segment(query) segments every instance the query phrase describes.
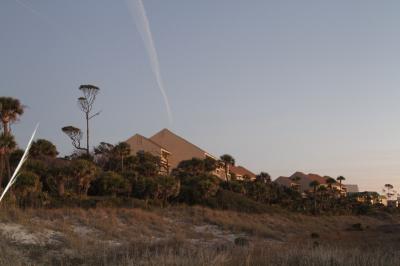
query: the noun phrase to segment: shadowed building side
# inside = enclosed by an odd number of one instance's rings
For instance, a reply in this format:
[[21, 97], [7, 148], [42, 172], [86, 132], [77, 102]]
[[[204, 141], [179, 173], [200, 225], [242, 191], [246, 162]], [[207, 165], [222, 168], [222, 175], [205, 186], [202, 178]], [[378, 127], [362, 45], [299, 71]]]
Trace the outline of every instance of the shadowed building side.
[[[202, 159], [210, 158], [216, 161], [220, 161], [214, 156], [183, 138], [179, 136], [167, 129], [163, 129], [151, 137], [147, 138], [141, 135], [137, 134], [125, 141], [130, 145], [132, 154], [142, 151], [151, 153], [152, 155], [160, 157], [162, 162], [164, 163], [163, 171], [166, 173], [170, 173], [170, 171], [178, 166], [180, 162], [193, 159], [193, 158]], [[246, 179], [255, 180], [256, 175], [242, 166], [234, 166], [230, 165], [230, 172], [235, 175], [239, 179]], [[222, 164], [218, 163], [216, 170], [210, 173], [222, 179], [226, 179], [225, 171]]]
[[130, 147], [131, 151], [131, 154], [135, 155], [139, 152], [148, 152], [153, 155], [159, 157], [161, 162], [161, 167], [160, 172], [164, 174], [168, 174], [171, 170], [171, 166], [169, 162], [169, 158], [171, 157], [171, 152], [164, 148], [160, 145], [153, 141], [139, 134], [135, 134], [134, 136], [125, 141]]
[[172, 155], [169, 162], [172, 168], [177, 167], [180, 162], [185, 160], [189, 160], [193, 158], [197, 158], [202, 159], [211, 158], [217, 161], [217, 158], [211, 155], [207, 152], [167, 129], [164, 129], [149, 138], [149, 139], [170, 151]]
[[346, 188], [347, 193], [350, 194], [355, 193], [359, 193], [359, 190], [358, 185], [354, 184], [344, 184], [344, 185]]
[[232, 173], [236, 178], [238, 180], [244, 180], [246, 179], [251, 180], [255, 180], [256, 178], [256, 174], [255, 174], [249, 170], [242, 166], [229, 165], [229, 172], [232, 176]]
[[[176, 168], [180, 162], [186, 160], [190, 160], [193, 158], [203, 159], [210, 158], [214, 160], [218, 161], [218, 158], [214, 156], [183, 138], [179, 136], [167, 129], [163, 129], [151, 137], [150, 136], [150, 140], [154, 141], [171, 152], [172, 156], [170, 158], [169, 162], [172, 168]], [[211, 173], [222, 179], [225, 178], [225, 172], [222, 166], [218, 166], [215, 171]]]
[[[327, 182], [328, 176], [323, 177], [319, 175], [310, 173], [311, 174], [306, 174], [301, 172], [297, 172], [289, 177], [284, 177], [282, 176], [277, 178], [274, 182], [278, 184], [286, 187], [295, 189], [301, 193], [305, 192], [309, 192], [313, 190], [312, 186], [310, 186], [310, 182], [316, 181], [322, 186], [328, 187], [329, 186]], [[341, 187], [338, 182], [331, 184], [330, 186], [341, 194], [345, 196], [346, 194], [346, 187], [343, 183]]]
[[295, 186], [295, 182], [294, 182], [288, 177], [281, 176], [279, 177], [278, 178], [274, 180], [274, 182], [282, 186], [286, 187], [291, 188]]

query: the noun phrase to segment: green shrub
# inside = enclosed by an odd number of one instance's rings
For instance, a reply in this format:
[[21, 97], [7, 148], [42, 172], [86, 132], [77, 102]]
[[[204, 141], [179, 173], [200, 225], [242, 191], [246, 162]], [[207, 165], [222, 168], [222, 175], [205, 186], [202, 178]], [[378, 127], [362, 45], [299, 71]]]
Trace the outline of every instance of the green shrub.
[[46, 175], [48, 171], [48, 167], [46, 163], [44, 161], [40, 160], [33, 159], [29, 159], [26, 163], [24, 167], [27, 171], [32, 172], [40, 176], [41, 177]]
[[193, 176], [181, 177], [181, 188], [179, 197], [180, 201], [184, 202], [188, 204], [201, 204], [212, 197], [216, 195], [216, 194], [219, 189], [219, 185], [220, 181], [217, 177], [210, 175], [201, 175], [199, 176]]
[[93, 183], [90, 189], [90, 194], [92, 194], [102, 196], [114, 196], [114, 197], [118, 194], [128, 194], [130, 189], [129, 182], [120, 175], [114, 172], [110, 171], [107, 172], [103, 172]]
[[256, 213], [262, 213], [268, 211], [268, 206], [257, 202], [250, 199], [240, 194], [231, 191], [223, 190], [219, 190], [215, 197], [208, 199], [206, 204], [210, 207], [219, 209], [239, 211], [239, 212]]
[[17, 192], [25, 194], [26, 193], [32, 191], [38, 191], [40, 188], [40, 178], [36, 173], [29, 171], [22, 171], [17, 178], [14, 186]]
[[356, 223], [352, 225], [351, 228], [352, 230], [357, 231], [363, 231], [363, 227], [361, 223]]
[[358, 204], [354, 206], [353, 207], [353, 213], [360, 215], [366, 215], [371, 213], [373, 209], [372, 205], [366, 204]]
[[157, 183], [154, 178], [151, 177], [139, 176], [133, 180], [132, 184], [133, 188], [132, 191], [132, 195], [137, 198], [149, 200], [150, 199], [155, 199], [157, 196]]
[[180, 181], [175, 178], [171, 176], [158, 176], [155, 181], [156, 181], [158, 189], [157, 190], [157, 198], [161, 201], [163, 206], [165, 206], [169, 200], [173, 199], [173, 198], [177, 197], [180, 191]]
[[72, 177], [72, 186], [74, 186], [77, 194], [83, 196], [87, 196], [87, 194], [92, 182], [95, 178], [97, 174], [98, 169], [96, 165], [92, 162], [88, 160], [80, 159], [73, 159], [71, 163], [69, 172]]
[[245, 186], [243, 181], [235, 180], [231, 180], [227, 182], [221, 182], [221, 188], [232, 191], [236, 193], [245, 194], [246, 192]]
[[310, 237], [311, 235], [311, 238], [315, 239], [320, 237], [318, 233], [312, 232], [314, 233], [311, 233]]
[[236, 237], [234, 241], [235, 245], [240, 246], [248, 246], [250, 242], [249, 241], [247, 238], [243, 237], [238, 237], [237, 239]]

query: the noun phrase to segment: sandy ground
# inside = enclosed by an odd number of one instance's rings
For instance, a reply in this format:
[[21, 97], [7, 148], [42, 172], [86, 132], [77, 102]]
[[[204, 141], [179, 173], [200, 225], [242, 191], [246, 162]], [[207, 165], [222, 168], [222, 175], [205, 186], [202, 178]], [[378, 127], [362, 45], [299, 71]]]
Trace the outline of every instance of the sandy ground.
[[296, 243], [302, 245], [332, 243], [344, 246], [364, 245], [368, 243], [378, 243], [382, 241], [400, 243], [400, 220], [395, 216], [384, 215], [375, 217], [367, 216], [336, 216], [316, 217], [283, 213], [279, 214], [246, 214], [213, 210], [197, 207], [185, 207], [151, 211], [146, 211], [138, 209], [102, 209], [90, 210], [74, 209], [42, 210], [4, 210], [0, 217], [0, 253], [14, 254], [16, 258], [26, 263], [37, 260], [43, 262], [46, 255], [50, 259], [46, 262], [51, 265], [50, 257], [81, 257], [101, 250], [125, 248], [134, 245], [174, 245], [178, 243], [197, 248], [204, 247], [212, 249], [231, 247], [238, 245], [253, 245], [263, 243], [274, 246], [279, 246]]

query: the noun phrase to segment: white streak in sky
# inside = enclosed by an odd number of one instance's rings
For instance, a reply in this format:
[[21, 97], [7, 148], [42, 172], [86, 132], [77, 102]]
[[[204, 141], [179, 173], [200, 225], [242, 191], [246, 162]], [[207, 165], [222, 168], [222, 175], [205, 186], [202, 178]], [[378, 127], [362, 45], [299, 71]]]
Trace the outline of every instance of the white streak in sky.
[[30, 139], [23, 155], [19, 163], [12, 176], [7, 185], [2, 193], [0, 197], [0, 203], [7, 192], [16, 181], [18, 177], [19, 173], [20, 170], [22, 166], [27, 159], [32, 142], [38, 128], [39, 124], [38, 123]]
[[48, 19], [45, 17], [40, 13], [29, 5], [24, 2], [23, 2], [19, 0], [15, 0], [15, 2], [19, 4], [21, 6], [29, 11], [41, 19], [48, 24], [53, 27], [54, 26], [52, 22]]
[[160, 67], [157, 53], [150, 28], [149, 20], [148, 20], [142, 0], [126, 0], [129, 8], [133, 16], [138, 30], [142, 38], [150, 60], [151, 67], [156, 79], [159, 88], [163, 97], [164, 102], [166, 106], [168, 117], [170, 124], [172, 123], [172, 114], [169, 102], [164, 86], [160, 71]]

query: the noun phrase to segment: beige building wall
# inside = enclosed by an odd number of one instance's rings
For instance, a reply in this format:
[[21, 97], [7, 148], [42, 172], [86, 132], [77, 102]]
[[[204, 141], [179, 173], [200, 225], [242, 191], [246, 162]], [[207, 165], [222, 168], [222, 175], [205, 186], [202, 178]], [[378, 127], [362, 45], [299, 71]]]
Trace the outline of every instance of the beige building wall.
[[136, 155], [137, 153], [141, 151], [148, 152], [155, 156], [160, 157], [161, 161], [161, 166], [160, 173], [164, 174], [168, 174], [171, 170], [171, 166], [169, 162], [169, 159], [171, 155], [170, 152], [151, 140], [141, 135], [137, 134], [135, 134], [135, 135], [127, 140], [126, 143], [130, 146], [132, 155]]
[[166, 149], [171, 153], [169, 160], [169, 162], [172, 168], [175, 168], [181, 161], [185, 160], [189, 160], [193, 158], [205, 159], [206, 156], [216, 159], [210, 155], [206, 152], [193, 144], [189, 142], [177, 135], [173, 133], [167, 129], [163, 129], [150, 138], [150, 139]]
[[161, 156], [161, 147], [150, 141], [146, 138], [145, 137], [138, 134], [135, 134], [135, 135], [127, 140], [126, 143], [128, 143], [131, 149], [131, 154], [136, 155], [138, 151], [143, 151], [148, 152], [155, 156]]
[[276, 183], [283, 186], [290, 188], [294, 184], [290, 179], [289, 177], [285, 177], [281, 176], [279, 177], [275, 180], [273, 181]]

